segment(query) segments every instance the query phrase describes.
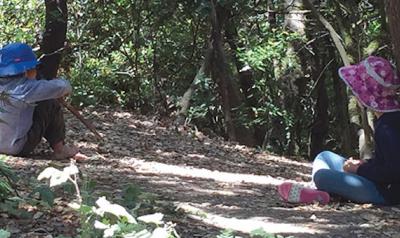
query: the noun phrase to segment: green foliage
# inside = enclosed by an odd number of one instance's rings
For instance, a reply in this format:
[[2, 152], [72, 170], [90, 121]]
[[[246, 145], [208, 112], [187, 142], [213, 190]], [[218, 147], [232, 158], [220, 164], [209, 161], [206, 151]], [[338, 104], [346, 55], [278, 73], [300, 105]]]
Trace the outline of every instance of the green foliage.
[[41, 28], [37, 28], [43, 23], [44, 9], [43, 5], [40, 1], [32, 0], [9, 0], [5, 1], [0, 1], [0, 24], [1, 28], [0, 35], [0, 45], [13, 42], [20, 42], [35, 43], [37, 37], [40, 32]]
[[139, 202], [140, 198], [140, 196], [142, 193], [141, 189], [137, 186], [132, 184], [129, 184], [124, 188], [122, 196], [123, 200], [122, 204], [129, 209], [133, 209], [136, 208]]
[[196, 82], [197, 88], [196, 94], [192, 101], [192, 105], [189, 109], [187, 119], [188, 122], [198, 126], [201, 128], [208, 128], [212, 129], [217, 132], [223, 133], [223, 117], [222, 108], [220, 104], [219, 99], [215, 94], [216, 90], [216, 86], [211, 78], [204, 77]]
[[[71, 165], [61, 170], [56, 169], [52, 167], [47, 168], [38, 175], [38, 180], [48, 179], [50, 187], [60, 186], [67, 182], [71, 182], [76, 189], [77, 202], [69, 205], [76, 210], [80, 216], [81, 225], [79, 229], [79, 237], [83, 238], [102, 237], [148, 237], [173, 238], [176, 233], [172, 224], [163, 222], [163, 214], [159, 213], [136, 217], [129, 211], [122, 206], [108, 201], [105, 196], [97, 199], [94, 206], [90, 204], [85, 203], [85, 201], [91, 201], [95, 198], [87, 199], [82, 199], [82, 194], [87, 194], [84, 196], [90, 196], [88, 191], [81, 191], [79, 188], [77, 178], [79, 171], [75, 164], [71, 162]], [[123, 196], [125, 200], [132, 199], [138, 199], [140, 191], [136, 186], [128, 186], [125, 191]], [[89, 182], [83, 187], [90, 190], [94, 189], [95, 184]], [[140, 208], [137, 205], [135, 209]], [[134, 203], [129, 204], [133, 205]]]
[[255, 230], [251, 232], [250, 237], [255, 238], [278, 238], [274, 235], [270, 234], [266, 232], [265, 231], [265, 230], [261, 228], [256, 230]]
[[[265, 230], [261, 228], [255, 230], [250, 233], [250, 237], [253, 238], [283, 238], [282, 236], [278, 236], [265, 232]], [[216, 238], [241, 238], [240, 236], [236, 236], [234, 231], [229, 229], [221, 232]]]
[[[89, 178], [85, 178], [82, 183], [82, 189], [81, 194], [82, 198], [82, 202], [87, 205], [92, 206], [95, 204], [95, 199], [93, 195], [93, 194], [96, 190], [96, 185], [97, 185], [96, 181]], [[70, 190], [74, 192], [72, 193], [75, 193], [75, 188], [74, 188]], [[70, 184], [71, 186], [69, 187], [74, 187]]]
[[[16, 189], [16, 184], [19, 180], [19, 178], [9, 166], [4, 163], [7, 158], [6, 156], [0, 155], [0, 212], [3, 212], [13, 217], [24, 219], [31, 218], [32, 214], [21, 208], [28, 204], [34, 206], [42, 207], [43, 205], [48, 208], [52, 206], [54, 202], [54, 195], [48, 186], [42, 185], [37, 186], [28, 196], [23, 196], [19, 195]], [[37, 198], [36, 195], [40, 195]]]
[[49, 186], [45, 185], [40, 185], [34, 189], [31, 195], [39, 194], [39, 199], [41, 199], [47, 206], [51, 207], [54, 205], [54, 201], [55, 197], [54, 193], [50, 188]]
[[9, 238], [11, 235], [11, 233], [6, 230], [0, 229], [0, 238]]
[[4, 155], [0, 155], [0, 201], [3, 201], [11, 196], [13, 192], [12, 186], [17, 182], [19, 178], [17, 176], [11, 169], [8, 165], [6, 165], [4, 161], [8, 158]]
[[25, 204], [26, 202], [25, 200], [18, 198], [10, 198], [2, 202], [0, 202], [0, 212], [2, 212], [14, 217], [21, 219], [27, 219], [32, 217], [32, 215], [28, 212], [24, 210], [19, 208], [21, 204]]
[[[209, 44], [211, 28], [210, 19], [211, 6], [208, 0], [181, 1], [177, 0], [165, 1], [68, 1], [69, 13], [68, 43], [65, 51], [60, 73], [72, 82], [74, 90], [71, 100], [73, 104], [83, 106], [105, 104], [125, 107], [147, 113], [161, 113], [168, 116], [179, 108], [179, 101], [197, 73]], [[222, 19], [230, 21], [221, 24], [231, 79], [238, 85], [242, 85], [240, 71], [243, 66], [251, 70], [250, 89], [241, 88], [241, 105], [234, 109], [234, 122], [254, 129], [257, 133], [257, 144], [277, 153], [307, 153], [311, 125], [317, 120], [315, 107], [318, 96], [314, 87], [317, 79], [322, 77], [326, 81], [329, 98], [328, 112], [332, 123], [329, 133], [326, 138], [340, 138], [340, 122], [336, 121], [334, 99], [335, 93], [331, 83], [337, 75], [337, 69], [329, 68], [326, 73], [314, 69], [325, 66], [325, 58], [334, 59], [333, 66], [338, 67], [342, 64], [326, 30], [314, 22], [312, 13], [307, 15], [305, 34], [291, 32], [287, 25], [286, 7], [283, 1], [270, 1], [266, 4], [261, 4], [257, 1], [235, 0], [216, 0], [216, 7]], [[320, 11], [339, 32], [347, 50], [354, 62], [372, 54], [390, 57], [391, 52], [385, 18], [380, 10], [379, 1], [340, 1], [315, 2]], [[37, 46], [44, 26], [44, 2], [29, 0], [9, 0], [0, 2], [0, 44], [15, 41], [23, 41]], [[188, 114], [187, 121], [201, 130], [210, 130], [219, 135], [226, 136], [226, 126], [220, 90], [212, 71], [198, 81]], [[293, 152], [293, 142], [300, 148]]]
[[217, 238], [237, 238], [237, 236], [235, 236], [235, 232], [232, 230], [225, 230], [221, 232], [222, 233], [218, 235]]

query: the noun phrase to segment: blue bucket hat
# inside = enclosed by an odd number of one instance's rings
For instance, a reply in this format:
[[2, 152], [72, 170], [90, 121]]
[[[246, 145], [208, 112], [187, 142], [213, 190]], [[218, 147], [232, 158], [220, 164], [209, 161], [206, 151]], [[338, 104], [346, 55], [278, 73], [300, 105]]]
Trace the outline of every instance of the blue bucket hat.
[[0, 77], [12, 76], [24, 73], [28, 70], [35, 68], [39, 63], [32, 49], [29, 45], [22, 43], [13, 43], [5, 46], [0, 50]]

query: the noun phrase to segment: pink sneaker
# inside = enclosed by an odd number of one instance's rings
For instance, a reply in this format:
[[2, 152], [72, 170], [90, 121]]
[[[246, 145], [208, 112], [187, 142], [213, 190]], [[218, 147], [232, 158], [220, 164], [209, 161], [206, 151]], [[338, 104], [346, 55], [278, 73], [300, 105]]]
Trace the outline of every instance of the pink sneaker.
[[283, 200], [290, 203], [298, 203], [311, 204], [315, 202], [317, 202], [324, 205], [330, 202], [330, 197], [328, 193], [326, 192], [304, 187], [300, 184], [286, 182], [278, 186], [278, 192]]

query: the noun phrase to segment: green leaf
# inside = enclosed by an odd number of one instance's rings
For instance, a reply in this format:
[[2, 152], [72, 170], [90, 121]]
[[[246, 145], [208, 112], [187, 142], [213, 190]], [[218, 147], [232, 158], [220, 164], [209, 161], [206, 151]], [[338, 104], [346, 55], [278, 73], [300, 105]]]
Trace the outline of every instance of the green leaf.
[[19, 203], [17, 202], [10, 201], [6, 201], [2, 203], [0, 203], [0, 211], [8, 214], [15, 217], [23, 219], [27, 219], [32, 217], [32, 215], [26, 211], [18, 208]]
[[0, 238], [9, 238], [11, 235], [11, 233], [5, 230], [1, 229], [0, 230]]
[[234, 231], [232, 230], [228, 229], [223, 231], [222, 231], [220, 235], [217, 236], [217, 238], [234, 238], [236, 237]]
[[122, 197], [123, 199], [123, 205], [131, 209], [135, 207], [139, 200], [139, 196], [140, 196], [142, 192], [140, 188], [138, 186], [131, 184], [130, 184], [124, 189]]
[[45, 185], [42, 185], [38, 187], [31, 193], [34, 194], [39, 193], [40, 199], [41, 199], [45, 202], [50, 206], [52, 206], [54, 205], [54, 201], [55, 197], [54, 193], [49, 187]]
[[1, 155], [0, 158], [0, 174], [7, 177], [8, 178], [13, 182], [17, 182], [19, 179], [19, 178], [8, 165], [3, 162], [9, 157]]
[[250, 233], [250, 237], [255, 238], [275, 238], [275, 235], [267, 233], [264, 229], [260, 228], [255, 230]]

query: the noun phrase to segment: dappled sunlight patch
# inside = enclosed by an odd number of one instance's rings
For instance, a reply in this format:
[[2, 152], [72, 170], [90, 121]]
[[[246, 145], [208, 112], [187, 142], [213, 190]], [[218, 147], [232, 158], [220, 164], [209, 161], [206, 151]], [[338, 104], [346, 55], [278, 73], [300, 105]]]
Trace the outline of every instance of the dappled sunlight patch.
[[268, 233], [275, 234], [282, 234], [286, 233], [295, 234], [311, 234], [309, 235], [323, 234], [324, 232], [320, 229], [309, 227], [305, 224], [297, 222], [289, 223], [279, 223], [270, 221], [270, 217], [250, 217], [245, 219], [241, 218], [241, 219], [233, 217], [225, 217], [221, 215], [209, 213], [204, 210], [191, 205], [187, 203], [178, 204], [178, 208], [182, 210], [187, 213], [190, 218], [201, 221], [206, 224], [218, 227], [222, 229], [229, 229], [234, 231], [241, 232], [249, 234], [255, 230], [261, 229]]
[[287, 180], [277, 179], [271, 176], [267, 175], [264, 176], [260, 175], [247, 174], [233, 173], [214, 171], [206, 169], [200, 169], [191, 167], [183, 166], [171, 165], [155, 162], [149, 162], [134, 158], [132, 158], [128, 161], [121, 161], [121, 163], [131, 165], [137, 172], [145, 174], [147, 173], [156, 174], [167, 174], [180, 176], [214, 180], [219, 182], [238, 183], [250, 183], [276, 186]]
[[198, 188], [192, 188], [192, 190], [196, 192], [201, 193], [212, 195], [216, 195], [229, 196], [235, 196], [238, 194], [236, 193], [231, 191], [221, 190], [206, 189]]
[[161, 156], [166, 157], [175, 157], [180, 155], [178, 153], [174, 151], [170, 152], [164, 152], [161, 150], [156, 150], [155, 153]]
[[267, 160], [277, 162], [278, 164], [285, 163], [295, 166], [301, 166], [312, 169], [312, 162], [298, 161], [290, 159], [280, 156], [276, 156], [265, 153], [255, 154], [255, 158], [263, 160]]
[[[145, 136], [156, 136], [156, 133], [154, 132], [149, 132], [134, 130], [136, 131], [131, 131], [131, 133], [132, 133]], [[136, 125], [132, 124], [128, 125], [129, 128], [136, 129]]]
[[207, 156], [200, 154], [188, 154], [187, 156], [190, 158], [203, 159], [207, 158]]
[[114, 112], [113, 115], [113, 117], [120, 119], [130, 119], [132, 116], [132, 114], [127, 112]]
[[[159, 180], [157, 181], [153, 180], [148, 182], [152, 183], [150, 184], [163, 185], [176, 185], [181, 184], [182, 186], [182, 182], [178, 181], [171, 181]], [[145, 178], [147, 178], [146, 176]]]
[[96, 150], [98, 148], [98, 144], [96, 143], [89, 142], [79, 141], [81, 142], [77, 142], [76, 145], [80, 148], [82, 148], [92, 150]]
[[133, 120], [133, 123], [139, 126], [146, 128], [153, 128], [155, 125], [155, 123], [151, 121], [134, 120]]
[[293, 172], [295, 173], [297, 177], [301, 177], [308, 178], [311, 180], [311, 176], [312, 178], [311, 174], [307, 174], [297, 171]]

